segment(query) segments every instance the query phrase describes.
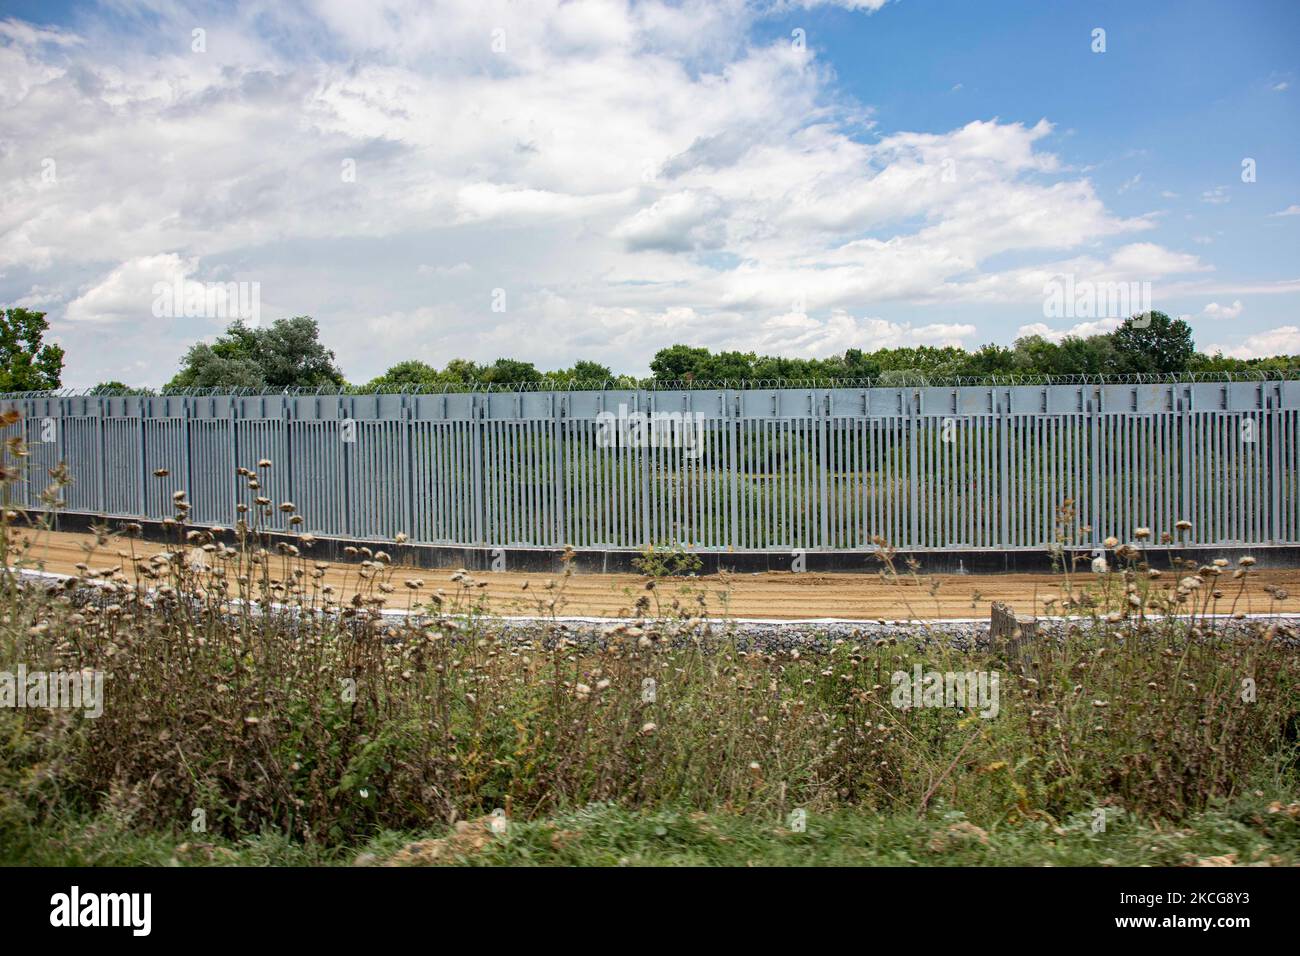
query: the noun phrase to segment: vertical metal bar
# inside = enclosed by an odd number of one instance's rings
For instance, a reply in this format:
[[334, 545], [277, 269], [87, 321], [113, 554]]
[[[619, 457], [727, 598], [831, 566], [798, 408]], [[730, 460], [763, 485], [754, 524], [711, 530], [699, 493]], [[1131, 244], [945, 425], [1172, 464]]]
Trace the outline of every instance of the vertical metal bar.
[[147, 500], [148, 474], [146, 452], [146, 433], [145, 406], [147, 399], [142, 397], [139, 401], [138, 458], [139, 465], [137, 473], [140, 481], [139, 502], [138, 514], [142, 517], [147, 517], [149, 513]]

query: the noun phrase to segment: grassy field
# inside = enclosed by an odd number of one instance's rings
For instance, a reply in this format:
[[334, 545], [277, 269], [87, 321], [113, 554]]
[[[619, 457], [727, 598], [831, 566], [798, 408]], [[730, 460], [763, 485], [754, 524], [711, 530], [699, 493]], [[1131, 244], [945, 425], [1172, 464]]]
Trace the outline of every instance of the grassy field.
[[432, 833], [379, 833], [357, 847], [298, 843], [273, 832], [232, 840], [138, 831], [110, 818], [50, 822], [34, 830], [10, 830], [0, 852], [0, 865], [85, 866], [427, 866], [1291, 866], [1300, 865], [1300, 803], [1285, 804], [1257, 790], [1232, 803], [1190, 815], [1176, 826], [1140, 820], [1119, 810], [1108, 811], [1103, 831], [1092, 814], [1082, 814], [1055, 825], [1040, 821], [984, 829], [969, 823], [960, 811], [935, 811], [923, 817], [905, 813], [882, 816], [851, 809], [807, 816], [802, 833], [790, 830], [790, 823], [725, 812], [687, 812], [668, 809], [633, 811], [605, 803], [544, 820], [509, 823], [495, 832], [490, 817]]
[[[599, 647], [573, 642], [557, 623], [530, 644], [505, 639], [482, 606], [480, 582], [461, 572], [439, 585], [400, 577], [382, 548], [360, 554], [355, 588], [344, 598], [310, 557], [311, 536], [275, 546], [257, 529], [277, 505], [262, 498], [232, 531], [186, 529], [184, 494], [177, 496], [176, 546], [167, 553], [135, 552], [134, 528], [103, 528], [103, 547], [129, 556], [111, 564], [85, 563], [65, 585], [32, 585], [7, 572], [0, 579], [0, 673], [101, 674], [105, 679], [100, 716], [69, 708], [0, 706], [0, 855], [9, 863], [642, 863], [784, 864], [789, 863], [1295, 863], [1300, 669], [1284, 625], [1261, 622], [1245, 635], [1229, 639], [1207, 612], [1229, 606], [1253, 585], [1250, 561], [1152, 573], [1138, 532], [1114, 572], [1100, 579], [1060, 575], [1057, 608], [1085, 619], [1058, 640], [1035, 644], [1030, 662], [1003, 646], [956, 649], [939, 630], [906, 641], [838, 642], [826, 649], [742, 647], [723, 625], [705, 632], [706, 596], [650, 574], [642, 585], [641, 620], [608, 628]], [[3, 511], [3, 566], [22, 567], [31, 530], [27, 515]], [[561, 605], [568, 575], [538, 584], [540, 608]], [[917, 673], [939, 675], [938, 695], [899, 693]], [[420, 607], [424, 618], [382, 617], [388, 605]], [[910, 574], [886, 566], [901, 588]]]

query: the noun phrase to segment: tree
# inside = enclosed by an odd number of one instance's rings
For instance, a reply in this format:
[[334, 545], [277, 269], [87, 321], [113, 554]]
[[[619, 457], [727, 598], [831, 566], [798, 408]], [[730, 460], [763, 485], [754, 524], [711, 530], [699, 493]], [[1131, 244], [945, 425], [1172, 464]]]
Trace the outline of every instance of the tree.
[[168, 382], [167, 388], [262, 388], [267, 384], [262, 370], [254, 359], [246, 357], [225, 357], [212, 345], [205, 343], [197, 343], [188, 350], [183, 360], [182, 370]]
[[661, 381], [681, 381], [707, 377], [703, 374], [712, 358], [710, 351], [703, 347], [694, 347], [678, 344], [658, 351], [649, 364], [651, 371], [655, 378]]
[[1017, 354], [1015, 350], [994, 344], [986, 344], [963, 360], [958, 366], [956, 375], [973, 377], [995, 375], [1003, 375], [1021, 371], [1017, 367]]
[[213, 344], [198, 343], [189, 349], [183, 359], [181, 368], [168, 387], [260, 388], [314, 387], [343, 384], [343, 375], [334, 363], [334, 354], [319, 341], [319, 328], [315, 320], [307, 316], [278, 320], [267, 329], [251, 328], [235, 321]]
[[754, 360], [748, 370], [738, 363], [733, 367], [731, 375], [722, 375], [723, 378], [746, 378], [765, 380], [797, 380], [838, 377], [842, 375], [841, 370], [824, 367], [828, 364], [820, 360], [796, 359], [763, 356]]
[[516, 384], [540, 382], [543, 378], [542, 374], [538, 371], [532, 363], [503, 358], [499, 358], [483, 372], [482, 380], [487, 383], [496, 384]]
[[1300, 370], [1300, 355], [1284, 356], [1286, 355], [1243, 359], [1225, 356], [1217, 350], [1213, 355], [1198, 353], [1194, 356], [1191, 366], [1193, 372], [1227, 375], [1263, 372], [1278, 372], [1295, 373]]
[[56, 389], [61, 386], [61, 375], [64, 363], [64, 351], [59, 345], [43, 344], [43, 336], [50, 329], [44, 313], [21, 308], [7, 308], [0, 313], [0, 392], [30, 391]]
[[344, 383], [343, 375], [334, 363], [334, 354], [319, 342], [319, 325], [310, 317], [301, 316], [276, 322], [267, 330], [252, 330], [253, 355], [262, 369], [267, 385], [273, 387], [340, 385]]
[[965, 350], [954, 346], [937, 347], [933, 346], [917, 346], [913, 347], [883, 348], [871, 355], [881, 365], [882, 371], [894, 370], [907, 373], [913, 378], [919, 375], [934, 378], [942, 378], [956, 375], [961, 364], [969, 355]]
[[100, 383], [91, 388], [88, 394], [93, 396], [140, 395], [152, 395], [156, 394], [152, 388], [129, 386], [119, 381], [114, 380]]
[[367, 390], [379, 392], [389, 392], [400, 391], [411, 386], [435, 386], [442, 383], [441, 372], [421, 360], [407, 360], [393, 365], [382, 375], [372, 380], [365, 386]]
[[1126, 320], [1111, 336], [1121, 366], [1118, 371], [1133, 373], [1186, 373], [1191, 365], [1195, 352], [1191, 327], [1182, 320], [1174, 320], [1162, 312], [1152, 311], [1143, 317], [1135, 316]]
[[899, 387], [913, 385], [924, 379], [926, 374], [923, 369], [913, 368], [889, 368], [883, 370], [877, 377], [878, 386]]
[[[856, 348], [825, 358], [785, 357], [678, 344], [657, 351], [649, 363], [655, 382], [868, 379], [882, 385], [933, 382], [955, 377], [978, 378], [1005, 375], [1110, 375], [1139, 372], [1210, 373], [1300, 372], [1300, 356], [1241, 359], [1196, 353], [1188, 324], [1153, 311], [1148, 322], [1134, 316], [1112, 333], [1052, 340], [1042, 336], [1022, 336], [1010, 347], [990, 343], [970, 352], [958, 346], [888, 346], [869, 353]], [[308, 386], [343, 383], [332, 353], [319, 343], [317, 325], [310, 317], [296, 317], [260, 330], [234, 323], [213, 343], [197, 343], [186, 354], [183, 366], [170, 385], [226, 388]], [[467, 359], [450, 359], [441, 371], [424, 361], [408, 360], [396, 364], [364, 386], [370, 390], [396, 391], [418, 385], [427, 388], [492, 386], [505, 387], [544, 382], [593, 384], [612, 383], [612, 387], [633, 388], [644, 383], [629, 375], [615, 375], [608, 366], [593, 360], [579, 360], [572, 367], [543, 373], [531, 362], [503, 357], [486, 366]]]
[[452, 359], [440, 374], [443, 381], [449, 384], [470, 385], [484, 381], [485, 368], [470, 360], [462, 359]]
[[753, 369], [758, 357], [753, 353], [744, 353], [737, 351], [719, 352], [706, 366], [702, 378], [712, 381], [744, 381], [755, 377]]
[[1060, 344], [1059, 361], [1059, 374], [1075, 374], [1098, 375], [1115, 374], [1121, 370], [1122, 362], [1114, 343], [1113, 336], [1104, 334], [1085, 337], [1066, 336]]
[[[570, 377], [573, 381], [590, 383], [607, 381], [614, 378], [611, 368], [593, 361], [582, 360], [575, 363], [565, 377]], [[560, 373], [563, 377], [566, 373]]]
[[1024, 374], [1040, 374], [1047, 375], [1056, 374], [1061, 364], [1061, 346], [1040, 335], [1022, 336], [1014, 342], [1012, 352], [1014, 372]]
[[859, 349], [847, 349], [842, 359], [843, 373], [841, 377], [850, 378], [873, 378], [881, 373], [881, 364], [874, 358], [866, 355]]

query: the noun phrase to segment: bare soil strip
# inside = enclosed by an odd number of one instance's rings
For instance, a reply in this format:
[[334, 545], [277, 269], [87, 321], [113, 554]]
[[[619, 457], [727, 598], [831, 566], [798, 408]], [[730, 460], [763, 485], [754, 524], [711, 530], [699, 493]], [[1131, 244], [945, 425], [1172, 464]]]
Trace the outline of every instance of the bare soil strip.
[[[783, 573], [773, 572], [662, 580], [659, 599], [665, 609], [672, 600], [693, 604], [702, 593], [711, 616], [789, 620], [832, 618], [850, 620], [961, 619], [988, 617], [990, 602], [1003, 601], [1022, 614], [1043, 614], [1043, 600], [1060, 593], [1062, 578], [1052, 574], [927, 575], [922, 567], [915, 582], [894, 583], [869, 574]], [[490, 611], [507, 615], [630, 617], [636, 600], [645, 594], [646, 577], [628, 574], [580, 574], [567, 577], [509, 572], [473, 574]], [[93, 535], [43, 531], [27, 535], [31, 540], [25, 566], [71, 575], [80, 561], [96, 569], [120, 565], [129, 572], [130, 557], [168, 550], [164, 545], [115, 537], [97, 548]], [[1221, 613], [1300, 613], [1300, 569], [1255, 570], [1245, 593], [1232, 608], [1238, 585], [1224, 577], [1222, 586], [1225, 596], [1215, 609]], [[451, 594], [458, 586], [449, 579], [454, 570], [397, 569], [393, 578], [399, 591], [391, 596], [390, 607], [401, 609], [440, 588]], [[347, 597], [356, 581], [355, 566], [333, 562], [323, 578]], [[1283, 588], [1289, 595], [1279, 602], [1264, 591], [1265, 584]], [[418, 594], [400, 586], [407, 577], [425, 582]], [[1082, 581], [1096, 577], [1085, 569], [1074, 576]]]

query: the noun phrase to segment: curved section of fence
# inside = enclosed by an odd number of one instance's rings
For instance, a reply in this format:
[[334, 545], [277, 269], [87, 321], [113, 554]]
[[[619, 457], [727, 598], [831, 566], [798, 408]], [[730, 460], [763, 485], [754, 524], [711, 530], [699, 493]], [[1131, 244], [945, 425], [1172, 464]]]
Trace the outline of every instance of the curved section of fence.
[[[172, 492], [186, 491], [193, 523], [230, 525], [253, 496], [235, 469], [257, 469], [265, 497], [294, 503], [307, 531], [328, 536], [387, 539], [404, 532], [413, 544], [631, 549], [654, 543], [717, 551], [872, 550], [879, 539], [905, 551], [1046, 549], [1057, 537], [1058, 509], [1068, 500], [1087, 531], [1078, 544], [1131, 536], [1137, 526], [1202, 545], [1300, 544], [1300, 381], [1173, 383], [923, 387], [640, 390], [353, 395], [0, 396], [0, 407], [18, 409], [30, 454], [29, 478], [17, 491], [24, 505], [37, 509], [47, 469], [66, 461], [75, 482], [64, 493], [67, 511], [158, 520], [172, 515]], [[1193, 523], [1184, 537], [1175, 526], [1180, 519]]]

